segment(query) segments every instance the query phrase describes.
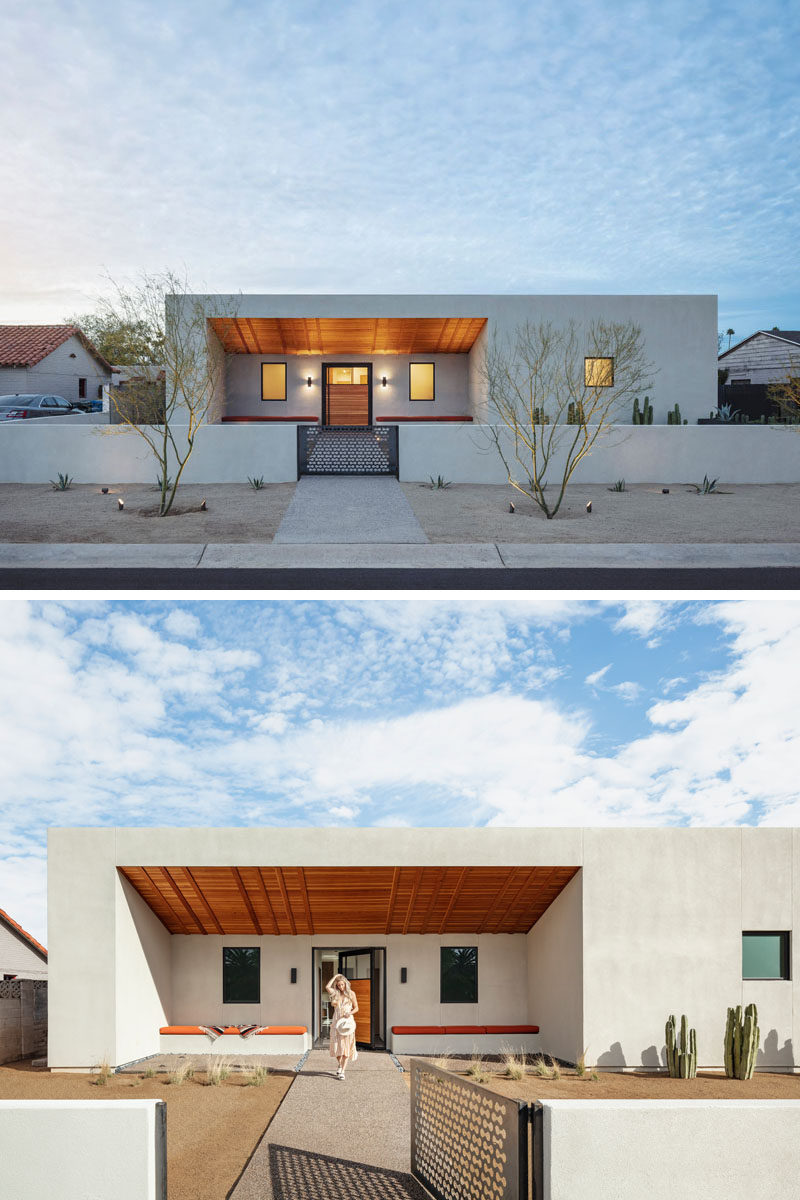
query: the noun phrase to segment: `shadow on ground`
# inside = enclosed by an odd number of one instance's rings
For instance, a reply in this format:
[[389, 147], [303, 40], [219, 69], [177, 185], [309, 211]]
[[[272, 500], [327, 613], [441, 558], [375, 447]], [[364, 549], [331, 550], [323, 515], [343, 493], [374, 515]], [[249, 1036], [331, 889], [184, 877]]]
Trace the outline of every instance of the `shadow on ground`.
[[344, 1197], [368, 1197], [372, 1200], [429, 1200], [427, 1194], [409, 1174], [285, 1146], [272, 1144], [269, 1149], [269, 1168], [273, 1200], [340, 1200]]

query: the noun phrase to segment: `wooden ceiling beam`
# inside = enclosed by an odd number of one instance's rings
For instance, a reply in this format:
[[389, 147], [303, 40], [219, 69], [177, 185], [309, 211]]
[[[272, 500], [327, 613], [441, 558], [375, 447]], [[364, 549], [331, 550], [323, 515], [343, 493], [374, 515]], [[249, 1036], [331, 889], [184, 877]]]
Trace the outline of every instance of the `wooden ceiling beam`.
[[423, 871], [422, 866], [415, 869], [415, 874], [405, 918], [403, 923], [402, 934], [406, 935], [414, 910], [414, 906], [421, 882]]
[[256, 932], [259, 936], [263, 936], [263, 931], [260, 924], [246, 888], [241, 877], [240, 870], [236, 867], [232, 867], [231, 870], [238, 890], [245, 904]]
[[168, 868], [165, 867], [160, 869], [178, 900], [181, 905], [202, 934], [207, 934], [207, 931], [192, 909], [183, 893], [182, 889], [178, 887]]
[[497, 907], [513, 884], [518, 881], [519, 868], [515, 868], [507, 876], [502, 886], [493, 899], [491, 907], [487, 909], [483, 920], [477, 931], [479, 934], [485, 932], [487, 927], [490, 922]]
[[390, 935], [394, 911], [400, 874], [400, 867], [394, 867], [385, 928], [385, 933]]
[[264, 882], [261, 868], [255, 867], [255, 875], [260, 895], [264, 903], [273, 927], [273, 933], [278, 936], [279, 928], [276, 915]]
[[440, 924], [438, 932], [441, 936], [446, 930], [447, 922], [466, 879], [468, 868], [462, 867], [451, 896], [448, 906]]
[[282, 868], [275, 867], [274, 870], [282, 898], [286, 914], [292, 935], [296, 935], [297, 931], [295, 921], [292, 912]]
[[420, 932], [424, 934], [428, 929], [428, 924], [435, 910], [436, 904], [445, 881], [447, 868], [439, 868], [437, 881], [430, 901], [422, 922], [422, 928]]
[[311, 910], [307, 884], [304, 867], [298, 868], [301, 884], [302, 896], [308, 925], [308, 929], [310, 936], [315, 933], [314, 921]]
[[161, 899], [168, 912], [171, 913], [175, 923], [178, 927], [178, 932], [184, 934], [189, 932], [189, 928], [188, 924], [178, 908], [174, 907], [170, 902], [165, 892], [153, 878], [147, 868], [142, 868], [142, 872], [154, 889], [156, 893]]
[[185, 870], [209, 918], [216, 929], [217, 933], [221, 934], [225, 933], [212, 908], [208, 903], [204, 894], [193, 874], [190, 868], [186, 867]]

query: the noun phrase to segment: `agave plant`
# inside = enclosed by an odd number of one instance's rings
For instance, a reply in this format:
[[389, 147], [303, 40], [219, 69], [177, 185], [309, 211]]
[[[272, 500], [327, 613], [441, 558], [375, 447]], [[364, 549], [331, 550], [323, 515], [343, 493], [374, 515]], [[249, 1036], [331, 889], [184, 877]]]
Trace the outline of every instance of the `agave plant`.
[[706, 475], [704, 476], [702, 484], [695, 484], [689, 485], [694, 489], [696, 493], [705, 495], [715, 493], [717, 490], [718, 477], [712, 480]]
[[739, 414], [739, 409], [734, 409], [730, 403], [725, 403], [718, 406], [718, 414], [717, 419], [723, 423], [733, 423]]
[[433, 490], [441, 490], [451, 487], [451, 481], [446, 481], [442, 475], [437, 475], [436, 480], [430, 475], [430, 485]]
[[261, 490], [264, 486], [264, 477], [252, 477], [248, 476], [247, 480], [250, 486], [255, 490]]
[[59, 473], [57, 481], [50, 480], [53, 490], [62, 491], [68, 490], [73, 480], [68, 474]]

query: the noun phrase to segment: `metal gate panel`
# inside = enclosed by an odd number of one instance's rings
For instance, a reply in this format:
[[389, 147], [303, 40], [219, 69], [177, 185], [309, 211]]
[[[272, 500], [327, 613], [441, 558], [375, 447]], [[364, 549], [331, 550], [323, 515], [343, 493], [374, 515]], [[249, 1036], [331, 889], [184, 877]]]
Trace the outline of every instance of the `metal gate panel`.
[[528, 1104], [496, 1094], [479, 1085], [417, 1059], [411, 1059], [411, 1173], [439, 1200], [528, 1200]]
[[297, 425], [298, 449], [298, 474], [398, 475], [397, 444], [397, 426], [329, 426]]

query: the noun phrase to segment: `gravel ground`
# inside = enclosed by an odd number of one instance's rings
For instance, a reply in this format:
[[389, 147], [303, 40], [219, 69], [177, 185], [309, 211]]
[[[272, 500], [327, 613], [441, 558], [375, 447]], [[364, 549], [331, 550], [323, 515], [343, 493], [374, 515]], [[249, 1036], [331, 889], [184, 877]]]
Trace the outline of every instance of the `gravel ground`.
[[[504, 1096], [527, 1101], [554, 1099], [769, 1099], [800, 1100], [800, 1075], [776, 1074], [758, 1071], [749, 1081], [729, 1079], [720, 1074], [700, 1071], [695, 1079], [672, 1079], [663, 1074], [651, 1073], [636, 1074], [600, 1071], [596, 1082], [588, 1075], [579, 1078], [573, 1069], [562, 1068], [561, 1078], [557, 1080], [543, 1079], [529, 1073], [520, 1081], [506, 1080], [487, 1063], [490, 1079], [482, 1085]], [[403, 1078], [410, 1082], [409, 1059], [401, 1057], [406, 1073]], [[464, 1075], [464, 1063], [457, 1063], [456, 1072]]]
[[200, 1073], [180, 1086], [171, 1085], [164, 1075], [149, 1079], [129, 1074], [112, 1075], [107, 1086], [98, 1088], [87, 1074], [56, 1074], [32, 1068], [28, 1062], [0, 1066], [0, 1099], [103, 1099], [163, 1099], [167, 1106], [168, 1200], [219, 1200], [229, 1194], [295, 1078], [293, 1073], [272, 1074], [261, 1087], [244, 1086], [245, 1075], [236, 1075], [217, 1086], [202, 1086], [205, 1076]]
[[[727, 494], [696, 495], [683, 484], [671, 484], [669, 495], [662, 495], [661, 485], [634, 484], [624, 493], [611, 493], [602, 485], [572, 486], [557, 517], [548, 522], [531, 502], [505, 485], [458, 484], [437, 492], [421, 484], [405, 483], [400, 485], [427, 538], [434, 543], [725, 543], [800, 542], [800, 485], [720, 485]], [[56, 492], [48, 485], [0, 484], [0, 542], [167, 543], [272, 542], [296, 488], [295, 483], [267, 485], [257, 493], [246, 484], [185, 485], [178, 491], [178, 512], [165, 518], [143, 514], [156, 505], [157, 493], [151, 485], [114, 485], [105, 497], [95, 485], [74, 485], [66, 492]], [[124, 496], [125, 512], [117, 512], [117, 496]], [[515, 514], [507, 512], [511, 499], [517, 505]], [[592, 515], [586, 514], [585, 503], [592, 499]], [[204, 497], [209, 511], [197, 511]]]
[[[108, 495], [103, 495], [98, 485], [73, 485], [65, 492], [56, 492], [48, 485], [0, 484], [0, 541], [57, 543], [66, 542], [163, 543], [272, 542], [295, 489], [295, 483], [269, 485], [258, 491], [246, 484], [186, 485], [179, 487], [172, 513], [161, 519], [155, 513], [160, 495], [154, 485], [110, 485]], [[118, 511], [118, 497], [124, 498], [124, 512]], [[203, 498], [207, 503], [207, 512], [198, 511]]]
[[[662, 494], [661, 485], [637, 484], [618, 494], [601, 485], [576, 485], [569, 488], [557, 516], [549, 522], [532, 502], [507, 485], [455, 484], [437, 491], [425, 485], [406, 483], [401, 485], [430, 542], [621, 543], [797, 542], [800, 538], [800, 485], [719, 485], [727, 494], [697, 495], [684, 484], [669, 484], [669, 495]], [[585, 505], [591, 499], [593, 512], [587, 514]], [[509, 513], [509, 501], [515, 504], [516, 512]]]

